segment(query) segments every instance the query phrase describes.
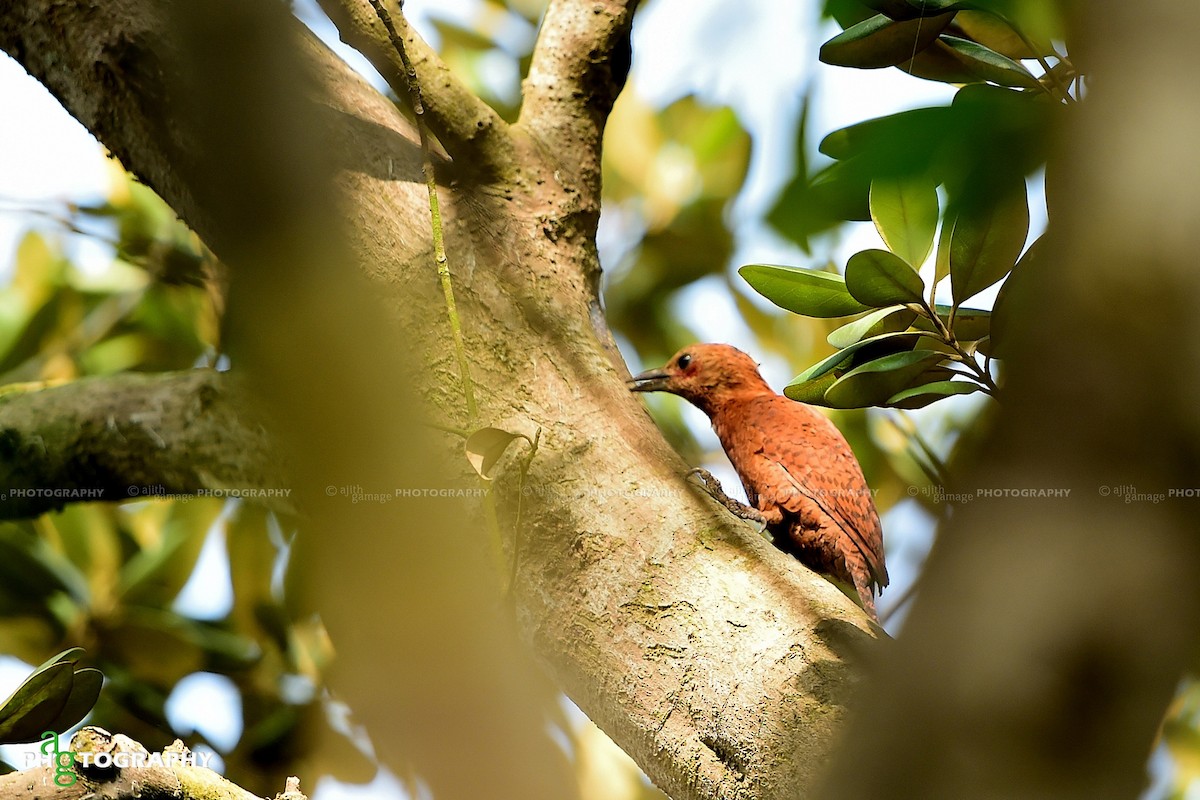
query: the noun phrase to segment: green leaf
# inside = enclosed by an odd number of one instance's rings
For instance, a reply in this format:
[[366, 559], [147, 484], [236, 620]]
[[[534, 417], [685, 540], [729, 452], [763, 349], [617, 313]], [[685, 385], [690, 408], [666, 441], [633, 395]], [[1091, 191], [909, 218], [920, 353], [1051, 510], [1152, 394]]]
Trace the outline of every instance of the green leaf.
[[917, 77], [949, 84], [982, 84], [984, 79], [962, 62], [955, 51], [940, 38], [910, 60], [897, 65], [898, 69]]
[[995, 357], [1005, 358], [1011, 345], [1011, 335], [1021, 324], [1028, 321], [1029, 310], [1034, 304], [1038, 289], [1037, 282], [1038, 262], [1044, 247], [1043, 240], [1040, 236], [1032, 244], [1014, 268], [997, 295], [993, 308], [994, 323], [991, 327], [992, 338], [987, 351]]
[[69, 663], [74, 664], [82, 657], [85, 652], [84, 648], [80, 647], [72, 647], [59, 653], [42, 663], [36, 670], [40, 670], [58, 663]]
[[880, 14], [853, 25], [821, 46], [819, 56], [821, 61], [830, 65], [869, 69], [890, 67], [909, 59], [934, 42], [951, 21], [953, 14], [949, 13], [940, 16], [899, 21]]
[[946, 380], [925, 384], [900, 391], [887, 400], [886, 405], [894, 407], [908, 409], [922, 408], [936, 401], [949, 396], [969, 394], [980, 391], [984, 388], [974, 382]]
[[824, 395], [827, 389], [836, 382], [837, 376], [832, 372], [828, 372], [812, 380], [794, 382], [784, 388], [784, 394], [791, 399], [800, 402], [818, 405], [824, 405]]
[[492, 427], [485, 427], [470, 435], [465, 442], [466, 457], [479, 476], [485, 480], [492, 480], [491, 470], [510, 444], [520, 436], [504, 430]]
[[74, 673], [72, 663], [55, 663], [38, 670], [25, 680], [0, 709], [0, 743], [10, 744], [36, 740], [62, 712], [70, 695]]
[[928, 350], [915, 350], [907, 352], [895, 353], [859, 366], [839, 378], [825, 393], [825, 401], [832, 408], [858, 408], [884, 404], [897, 393], [911, 386], [915, 380], [930, 368], [946, 359], [946, 353]]
[[[993, 313], [985, 309], [967, 308], [960, 308], [956, 311], [953, 329], [956, 339], [962, 342], [976, 341], [990, 336]], [[933, 332], [937, 330], [931, 321], [923, 316], [919, 316], [912, 326], [919, 330]], [[950, 306], [938, 304], [933, 308], [943, 322], [949, 325]]]
[[837, 348], [845, 348], [861, 340], [882, 334], [906, 330], [911, 325], [917, 316], [916, 312], [902, 306], [894, 306], [874, 311], [834, 330], [827, 337], [828, 343]]
[[847, 263], [845, 283], [848, 290], [856, 300], [866, 305], [879, 308], [900, 304], [921, 303], [924, 286], [919, 276], [909, 264], [893, 253], [884, 250], [870, 249], [854, 254]]
[[885, 343], [912, 346], [917, 340], [926, 334], [915, 331], [903, 331], [883, 334], [858, 341], [823, 359], [802, 372], [793, 380], [793, 384], [802, 383], [820, 377], [845, 363], [861, 350]]
[[935, 264], [934, 286], [936, 286], [950, 274], [950, 242], [956, 216], [956, 212], [952, 212], [948, 209], [939, 231]]
[[82, 720], [94, 707], [99, 697], [103, 684], [103, 675], [101, 671], [93, 668], [86, 668], [75, 671], [69, 697], [56, 718], [46, 728], [61, 734]]
[[1022, 64], [973, 41], [943, 34], [940, 39], [941, 43], [949, 48], [952, 54], [961, 64], [984, 80], [1004, 86], [1023, 88], [1041, 89], [1041, 84]]
[[1053, 50], [1047, 43], [1039, 46], [1037, 52], [1031, 50], [1028, 43], [1004, 20], [995, 14], [980, 10], [963, 10], [954, 18], [954, 26], [962, 30], [968, 38], [1009, 58], [1015, 60], [1054, 55]]
[[75, 670], [74, 666], [84, 653], [83, 648], [75, 647], [63, 651], [44, 662], [32, 673], [0, 708], [0, 743], [13, 743], [33, 741], [49, 730], [61, 733], [80, 721], [94, 706], [104, 682], [101, 671], [90, 668]]
[[929, 180], [919, 176], [879, 177], [871, 183], [869, 201], [872, 220], [888, 248], [914, 268], [919, 268], [924, 262], [932, 247], [938, 220], [939, 207], [936, 188]]
[[[147, 547], [131, 557], [122, 570], [119, 585], [119, 591], [124, 603], [152, 606], [168, 605], [180, 592], [190, 577], [210, 529], [217, 520], [224, 506], [223, 500], [193, 499], [185, 503], [176, 502], [171, 504], [162, 523], [162, 535], [156, 546]], [[153, 513], [156, 509], [147, 509], [140, 513]]]
[[929, 17], [966, 6], [959, 0], [863, 0], [863, 5], [881, 13], [885, 14], [893, 19], [910, 19], [916, 17]]
[[848, 220], [865, 220], [870, 218], [868, 203], [870, 178], [861, 165], [853, 161], [835, 161], [811, 177], [805, 172], [797, 171], [767, 215], [768, 223], [782, 235], [797, 243], [805, 252], [809, 252], [809, 238]]
[[972, 3], [961, 0], [908, 0], [911, 6], [925, 16], [929, 16], [933, 14], [969, 7]]
[[998, 196], [987, 198], [992, 201], [966, 203], [961, 207], [951, 235], [950, 264], [953, 300], [959, 304], [994, 284], [1013, 268], [1025, 242], [1029, 229], [1029, 213], [1024, 179], [1017, 179], [1014, 184], [1001, 190]]
[[756, 291], [779, 306], [794, 313], [812, 317], [825, 318], [843, 317], [870, 310], [851, 296], [842, 277], [830, 273], [809, 269], [769, 265], [748, 265], [740, 268], [738, 272]]
[[56, 592], [63, 592], [77, 598], [82, 591], [86, 597], [86, 589], [77, 573], [41, 539], [26, 532], [14, 525], [0, 523], [0, 597], [7, 612], [23, 609], [45, 614], [44, 600]]
[[870, 153], [876, 153], [873, 161], [881, 166], [899, 159], [902, 163], [914, 148], [932, 150], [948, 126], [954, 125], [955, 111], [947, 105], [908, 110], [887, 116], [870, 119], [832, 132], [821, 141], [818, 148], [821, 153], [839, 161]]

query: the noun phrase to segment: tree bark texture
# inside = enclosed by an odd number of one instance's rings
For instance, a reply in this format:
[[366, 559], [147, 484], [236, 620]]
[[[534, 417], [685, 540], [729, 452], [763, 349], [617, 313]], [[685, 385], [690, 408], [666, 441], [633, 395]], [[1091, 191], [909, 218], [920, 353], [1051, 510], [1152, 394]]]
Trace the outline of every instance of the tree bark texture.
[[230, 392], [219, 372], [197, 371], [151, 375], [132, 373], [110, 377], [83, 379], [65, 385], [0, 395], [0, 518], [22, 518], [57, 509], [69, 502], [112, 501], [205, 491], [220, 493], [255, 487], [244, 495], [264, 498], [274, 495], [276, 507], [288, 508], [287, 495], [270, 460], [267, 432], [229, 399]]
[[[197, 77], [204, 18], [180, 24], [192, 39], [173, 33], [164, 4], [138, 0], [86, 4], [39, 0], [13, 0], [0, 13], [0, 43], [134, 172], [163, 196], [232, 267], [231, 310], [244, 298], [274, 298], [236, 316], [270, 384], [275, 366], [261, 341], [291, 324], [302, 352], [314, 335], [290, 298], [292, 275], [269, 283], [246, 266], [284, 250], [302, 257], [313, 228], [335, 230], [395, 321], [387, 340], [357, 346], [415, 355], [424, 366], [416, 383], [436, 423], [458, 427], [486, 424], [543, 438], [525, 481], [516, 599], [519, 624], [559, 686], [674, 798], [789, 798], [803, 795], [821, 772], [874, 639], [863, 614], [832, 586], [775, 549], [686, 483], [684, 465], [622, 383], [627, 374], [606, 327], [598, 293], [600, 271], [594, 240], [600, 208], [600, 148], [605, 119], [624, 80], [632, 0], [556, 0], [549, 5], [530, 70], [520, 121], [508, 126], [467, 93], [406, 27], [401, 27], [427, 98], [429, 123], [446, 155], [437, 164], [453, 277], [480, 408], [479, 420], [467, 419], [430, 246], [428, 214], [413, 127], [395, 108], [289, 17], [278, 15], [276, 32], [301, 55], [303, 96], [235, 102]], [[286, 215], [270, 191], [293, 180], [286, 166], [296, 159], [323, 154], [337, 189], [319, 213]], [[294, 122], [294, 139], [274, 140], [239, 127], [268, 101]], [[347, 39], [380, 35], [365, 0], [333, 9]], [[498, 466], [502, 518], [511, 521], [516, 503], [516, 455], [508, 455]], [[337, 395], [339, 365], [309, 364], [311, 387]], [[334, 438], [340, 423], [312, 418], [306, 436]], [[300, 506], [318, 481], [314, 472], [294, 497]], [[244, 84], [272, 66], [244, 63]], [[323, 190], [316, 183], [288, 190], [307, 197]], [[225, 46], [237, 30], [209, 33]], [[333, 317], [337, 310], [314, 305], [312, 314]], [[213, 72], [232, 69], [214, 55]], [[342, 308], [348, 321], [363, 306]]]

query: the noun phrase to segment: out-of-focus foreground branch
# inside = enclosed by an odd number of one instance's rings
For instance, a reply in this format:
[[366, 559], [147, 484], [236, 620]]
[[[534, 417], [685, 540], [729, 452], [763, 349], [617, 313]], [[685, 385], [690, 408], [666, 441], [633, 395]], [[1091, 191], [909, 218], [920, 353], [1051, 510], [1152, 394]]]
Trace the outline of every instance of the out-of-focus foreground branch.
[[1195, 503], [1177, 490], [1200, 485], [1200, 317], [1195, 310], [1200, 284], [1195, 255], [1200, 251], [1200, 164], [1195, 145], [1200, 133], [1200, 86], [1179, 61], [1200, 35], [1200, 6], [1163, 0], [1135, 6], [1077, 7], [1081, 52], [1089, 57], [1089, 95], [1057, 143], [1064, 170], [1050, 169], [1048, 247], [1021, 289], [1031, 312], [1016, 336], [1000, 422], [964, 485], [1002, 490], [1035, 487], [1069, 490], [1069, 497], [975, 501], [964, 507], [938, 539], [910, 617], [868, 706], [849, 730], [825, 798], [1130, 798], [1146, 788], [1146, 763], [1167, 705], [1200, 646], [1200, 550]]

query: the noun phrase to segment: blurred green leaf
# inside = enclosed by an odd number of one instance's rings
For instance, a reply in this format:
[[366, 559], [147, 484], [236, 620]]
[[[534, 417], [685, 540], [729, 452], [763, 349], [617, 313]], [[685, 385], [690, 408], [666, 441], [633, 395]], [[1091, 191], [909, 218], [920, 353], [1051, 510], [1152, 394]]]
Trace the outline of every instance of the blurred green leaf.
[[41, 539], [13, 524], [0, 524], [0, 613], [11, 613], [24, 610], [49, 615], [45, 599], [60, 591], [80, 600], [87, 598], [87, 590], [80, 577], [65, 560], [49, 549]]
[[951, 236], [950, 261], [952, 292], [955, 303], [959, 304], [994, 284], [1012, 269], [1025, 244], [1029, 229], [1029, 210], [1024, 180], [1017, 179], [994, 196], [976, 198], [960, 207]]
[[430, 21], [440, 37], [442, 43], [469, 50], [489, 50], [496, 47], [496, 43], [493, 38], [478, 31], [463, 26], [453, 20], [434, 15]]
[[99, 503], [71, 503], [55, 514], [42, 516], [35, 523], [43, 537], [55, 543], [56, 549], [67, 559], [87, 582], [91, 605], [104, 607], [112, 602], [113, 592], [123, 559], [115, 519], [116, 511], [111, 505]]
[[110, 621], [104, 635], [107, 658], [119, 665], [126, 676], [141, 683], [164, 688], [172, 686], [187, 675], [200, 670], [205, 664], [205, 655], [200, 645], [190, 633], [192, 622], [173, 612], [156, 608], [128, 608]]
[[822, 62], [833, 65], [869, 69], [889, 67], [911, 58], [938, 38], [954, 16], [951, 12], [941, 16], [899, 21], [880, 14], [852, 26], [822, 45], [818, 55]]
[[846, 269], [845, 285], [855, 300], [872, 307], [882, 308], [898, 304], [922, 302], [923, 283], [912, 267], [898, 256], [886, 250], [869, 249], [855, 254], [849, 259]]
[[193, 499], [186, 502], [170, 503], [167, 507], [160, 538], [156, 546], [144, 548], [127, 562], [121, 573], [119, 592], [124, 603], [158, 607], [169, 605], [182, 589], [190, 576], [209, 530], [221, 512], [224, 503], [218, 499]]
[[964, 3], [945, 0], [929, 0], [925, 3], [921, 0], [862, 0], [862, 5], [886, 15], [892, 18], [901, 20], [924, 16], [934, 16], [962, 7]]
[[938, 221], [939, 208], [936, 187], [932, 182], [919, 176], [878, 177], [871, 184], [869, 200], [872, 219], [878, 231], [890, 250], [914, 268], [921, 266], [931, 250]]
[[1034, 58], [1038, 55], [1047, 56], [1053, 55], [1053, 48], [1046, 44], [1034, 52], [1015, 30], [1004, 20], [995, 14], [984, 10], [962, 10], [956, 16], [953, 22], [953, 27], [958, 29], [968, 38], [1008, 58], [1016, 60]]
[[965, 67], [984, 80], [1004, 86], [1041, 89], [1041, 84], [1023, 65], [978, 43], [950, 35], [943, 35], [939, 41], [949, 48], [953, 56]]
[[946, 359], [946, 353], [927, 350], [915, 350], [908, 352], [895, 353], [859, 366], [839, 378], [825, 393], [825, 403], [834, 408], [858, 408], [885, 404], [894, 395], [912, 386], [917, 379], [930, 368]]
[[106, 634], [106, 641], [113, 659], [119, 663], [136, 679], [156, 686], [169, 687], [188, 674], [206, 668], [225, 673], [246, 669], [262, 657], [262, 649], [254, 640], [228, 631], [217, 625], [199, 622], [169, 610], [158, 608], [126, 608], [120, 616], [112, 620]]
[[277, 597], [271, 580], [276, 571], [280, 554], [268, 533], [270, 512], [258, 505], [245, 503], [239, 505], [226, 522], [226, 542], [234, 599], [230, 622], [235, 631], [244, 635], [257, 635], [261, 626], [281, 650], [287, 647], [287, 625], [278, 623], [278, 614], [268, 613], [264, 624], [264, 613], [277, 607]]
[[982, 387], [974, 382], [962, 381], [951, 381], [947, 380], [930, 383], [903, 390], [889, 398], [886, 404], [895, 408], [914, 409], [924, 407], [938, 400], [951, 396], [969, 394], [982, 391]]
[[870, 220], [868, 199], [871, 174], [867, 162], [859, 160], [837, 161], [810, 177], [801, 171], [788, 183], [767, 216], [767, 221], [780, 233], [795, 242], [808, 253], [809, 238], [847, 220]]
[[845, 280], [840, 276], [820, 271], [794, 267], [767, 265], [746, 265], [737, 271], [754, 289], [777, 305], [796, 314], [821, 318], [841, 317], [866, 311], [868, 307], [855, 300], [847, 290]]
[[922, 14], [928, 16], [938, 13], [959, 9], [973, 5], [973, 2], [965, 2], [962, 0], [908, 0], [908, 4], [917, 12]]
[[1040, 236], [1031, 245], [1014, 268], [997, 295], [992, 314], [993, 320], [990, 331], [991, 339], [987, 352], [995, 357], [1004, 358], [1008, 352], [1012, 334], [1027, 318], [1035, 298], [1037, 282], [1038, 261], [1044, 247]]
[[[867, 184], [882, 177], [923, 178], [933, 184], [946, 184], [952, 196], [992, 191], [995, 185], [1035, 170], [1046, 161], [1052, 123], [1065, 111], [1041, 93], [1021, 92], [977, 82], [959, 89], [950, 106], [920, 108], [869, 120], [830, 133], [820, 142], [819, 151], [837, 160], [847, 174]], [[946, 215], [953, 216], [952, 206]]]
[[906, 330], [913, 322], [917, 316], [916, 312], [902, 306], [878, 309], [836, 329], [828, 334], [827, 341], [834, 347], [845, 348], [861, 340], [887, 333]]

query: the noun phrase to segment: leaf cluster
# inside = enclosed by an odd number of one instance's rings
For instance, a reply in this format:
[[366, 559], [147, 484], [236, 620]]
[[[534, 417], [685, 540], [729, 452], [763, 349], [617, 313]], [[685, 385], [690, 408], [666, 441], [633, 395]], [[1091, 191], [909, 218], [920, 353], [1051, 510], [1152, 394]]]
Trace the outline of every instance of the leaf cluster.
[[[855, 317], [827, 337], [836, 352], [805, 370], [784, 391], [795, 399], [836, 408], [879, 406], [917, 408], [951, 395], [998, 391], [990, 361], [1003, 355], [1005, 331], [1020, 294], [1006, 282], [991, 310], [966, 308], [964, 303], [1014, 273], [1028, 272], [1037, 247], [1022, 256], [1031, 227], [1026, 176], [1046, 164], [1050, 132], [1076, 98], [1066, 88], [1080, 77], [1067, 57], [1056, 52], [1044, 23], [1032, 34], [1026, 32], [1019, 3], [911, 3], [906, 0], [876, 0], [862, 3], [831, 2], [826, 9], [847, 29], [822, 46], [821, 58], [828, 63], [866, 69], [895, 66], [925, 78], [962, 85], [949, 106], [921, 108], [859, 123], [826, 135], [818, 150], [832, 162], [811, 176], [801, 175], [787, 188], [768, 218], [777, 229], [805, 247], [810, 236], [841, 221], [872, 220], [887, 248], [856, 253], [845, 263], [844, 276], [817, 269], [756, 264], [743, 267], [739, 273], [756, 291], [792, 313], [821, 318]], [[951, 303], [937, 303], [938, 285], [950, 278]], [[933, 279], [924, 281], [919, 270], [934, 255]], [[1038, 76], [1023, 62], [1032, 60], [1043, 66]]]
[[43, 663], [25, 679], [0, 708], [0, 745], [35, 741], [48, 731], [61, 734], [79, 722], [91, 710], [99, 696], [103, 682], [103, 674], [97, 669], [75, 667], [85, 651], [76, 647], [60, 652]]

